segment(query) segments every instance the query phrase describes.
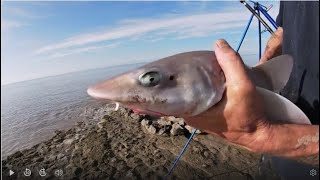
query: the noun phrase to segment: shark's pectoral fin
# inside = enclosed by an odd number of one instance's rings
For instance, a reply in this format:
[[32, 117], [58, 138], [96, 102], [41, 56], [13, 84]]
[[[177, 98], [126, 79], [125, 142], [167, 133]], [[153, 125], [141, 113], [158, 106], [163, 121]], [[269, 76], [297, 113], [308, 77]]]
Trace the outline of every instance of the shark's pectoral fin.
[[282, 121], [287, 123], [302, 124], [311, 124], [310, 120], [308, 118], [297, 106], [287, 99], [280, 95], [266, 89], [258, 87], [256, 87], [257, 90], [260, 95], [262, 95], [264, 101], [266, 112], [267, 117], [272, 121]]
[[287, 55], [282, 55], [271, 59], [264, 63], [251, 68], [252, 73], [253, 72], [254, 76], [254, 80], [257, 85], [257, 86], [265, 88], [274, 92], [280, 92], [280, 90], [284, 88], [288, 81], [292, 70], [293, 64], [293, 60], [291, 56]]

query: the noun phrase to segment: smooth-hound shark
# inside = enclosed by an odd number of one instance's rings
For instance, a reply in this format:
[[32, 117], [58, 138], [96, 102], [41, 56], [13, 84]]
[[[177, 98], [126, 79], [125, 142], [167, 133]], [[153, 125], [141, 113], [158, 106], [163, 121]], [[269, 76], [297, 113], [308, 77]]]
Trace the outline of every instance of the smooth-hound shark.
[[[220, 101], [225, 90], [225, 77], [216, 59], [214, 51], [193, 51], [178, 54], [161, 59], [145, 65], [136, 69], [111, 78], [101, 82], [88, 88], [87, 92], [91, 96], [98, 99], [103, 99], [142, 113], [151, 115], [185, 117], [198, 115], [210, 108], [214, 108], [214, 105]], [[305, 124], [311, 124], [306, 115], [294, 104], [282, 96], [277, 93], [285, 86], [290, 76], [293, 64], [292, 58], [288, 55], [283, 55], [272, 59], [260, 65], [252, 67], [246, 66], [247, 71], [257, 88], [258, 93], [263, 97], [266, 109], [266, 114], [271, 120], [284, 121], [288, 123]]]

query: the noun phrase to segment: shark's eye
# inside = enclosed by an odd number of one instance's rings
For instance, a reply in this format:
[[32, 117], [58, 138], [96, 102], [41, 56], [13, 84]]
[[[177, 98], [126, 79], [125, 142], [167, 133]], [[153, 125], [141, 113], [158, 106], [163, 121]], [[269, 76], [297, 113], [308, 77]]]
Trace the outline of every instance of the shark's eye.
[[140, 83], [144, 86], [149, 87], [155, 86], [159, 84], [161, 77], [161, 76], [158, 72], [152, 71], [150, 72], [148, 72], [140, 75], [139, 78]]

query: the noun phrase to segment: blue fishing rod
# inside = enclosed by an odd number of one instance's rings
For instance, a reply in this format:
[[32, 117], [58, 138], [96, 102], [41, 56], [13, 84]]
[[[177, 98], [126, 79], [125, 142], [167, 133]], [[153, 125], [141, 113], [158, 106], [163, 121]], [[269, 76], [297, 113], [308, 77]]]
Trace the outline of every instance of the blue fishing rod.
[[246, 35], [250, 25], [254, 16], [258, 19], [258, 25], [259, 45], [259, 61], [261, 58], [261, 48], [262, 50], [261, 43], [261, 32], [262, 34], [261, 27], [261, 23], [271, 35], [272, 34], [275, 32], [272, 29], [265, 21], [260, 15], [260, 13], [264, 15], [266, 19], [270, 22], [275, 29], [279, 28], [276, 22], [268, 13], [268, 12], [272, 7], [272, 5], [268, 7], [264, 6], [257, 2], [253, 1], [248, 1], [254, 4], [252, 8], [249, 3], [246, 1], [241, 1], [239, 2], [245, 5], [245, 6], [252, 14], [246, 26], [237, 48], [236, 51], [238, 52]]
[[[252, 14], [249, 19], [241, 38], [236, 51], [239, 52], [241, 46], [249, 28], [254, 16], [258, 19], [259, 40], [259, 61], [261, 58], [261, 32], [262, 34], [261, 27], [261, 23], [266, 29], [266, 30], [273, 34], [274, 32], [268, 24], [261, 18], [260, 13], [264, 15], [268, 21], [272, 24], [272, 26], [277, 30], [278, 26], [274, 20], [268, 13], [268, 12], [272, 7], [272, 5], [268, 8], [255, 1], [248, 1], [252, 3], [253, 3], [253, 7], [250, 6], [247, 1], [240, 1], [240, 3], [244, 4], [247, 8]], [[163, 179], [165, 180], [170, 176], [184, 152], [190, 143], [196, 133], [197, 129], [198, 128], [195, 128], [186, 142], [184, 146], [175, 160], [171, 166], [168, 172], [164, 178]], [[262, 155], [262, 162], [264, 158]]]

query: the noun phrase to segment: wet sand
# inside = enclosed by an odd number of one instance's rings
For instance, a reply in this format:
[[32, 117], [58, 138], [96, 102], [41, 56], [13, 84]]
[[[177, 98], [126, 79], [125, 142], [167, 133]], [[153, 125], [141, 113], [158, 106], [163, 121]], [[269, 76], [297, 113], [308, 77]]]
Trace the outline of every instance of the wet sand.
[[[84, 113], [86, 121], [78, 122], [70, 129], [66, 131], [56, 131], [52, 138], [36, 145], [31, 148], [16, 152], [2, 161], [3, 179], [163, 179], [178, 154], [187, 140], [191, 130], [180, 118], [165, 118], [157, 119], [136, 114], [129, 110], [122, 108], [115, 112], [112, 105], [104, 105], [98, 108], [87, 108]], [[246, 150], [230, 144], [220, 138], [202, 133], [198, 133], [191, 142], [169, 179], [234, 179], [238, 180], [257, 179], [279, 179], [268, 166], [261, 166], [260, 161], [261, 155], [252, 153]], [[62, 176], [56, 177], [55, 172], [58, 168], [64, 171]], [[23, 173], [27, 167], [32, 173], [30, 177], [26, 177]], [[47, 171], [45, 177], [40, 176], [38, 171], [43, 168]], [[9, 177], [9, 170], [13, 170], [16, 173]]]

